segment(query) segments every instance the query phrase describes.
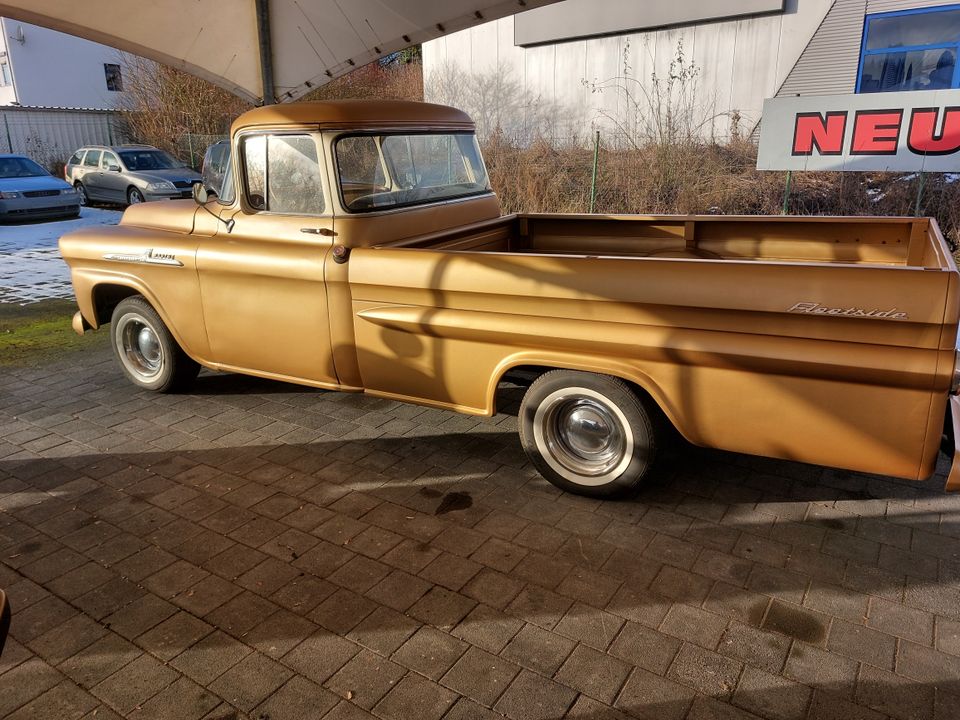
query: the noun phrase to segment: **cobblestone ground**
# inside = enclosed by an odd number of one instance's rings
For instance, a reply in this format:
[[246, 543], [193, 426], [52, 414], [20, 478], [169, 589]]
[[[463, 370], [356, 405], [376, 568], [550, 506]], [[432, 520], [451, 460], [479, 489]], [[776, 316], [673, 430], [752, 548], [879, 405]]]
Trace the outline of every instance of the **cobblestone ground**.
[[960, 498], [941, 494], [942, 476], [924, 485], [682, 447], [670, 473], [629, 502], [597, 502], [558, 493], [530, 471], [515, 437], [517, 390], [504, 390], [504, 413], [481, 420], [360, 396], [315, 391], [234, 376], [201, 376], [191, 395], [151, 396], [123, 382], [107, 353], [98, 350], [49, 367], [0, 371], [0, 585], [8, 590], [15, 610], [11, 638], [0, 662], [0, 716], [12, 718], [349, 719], [421, 720], [483, 718], [596, 720], [633, 716], [655, 720], [960, 718]]

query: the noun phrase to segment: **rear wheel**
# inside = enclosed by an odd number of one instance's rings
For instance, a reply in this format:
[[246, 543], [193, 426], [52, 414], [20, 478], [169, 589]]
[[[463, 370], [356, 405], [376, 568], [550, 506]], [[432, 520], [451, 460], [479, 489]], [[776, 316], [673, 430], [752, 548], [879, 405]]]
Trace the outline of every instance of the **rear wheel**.
[[138, 387], [157, 392], [171, 392], [187, 387], [199, 373], [199, 365], [182, 350], [158, 314], [142, 296], [132, 296], [120, 301], [113, 313], [111, 323], [111, 340], [114, 351], [126, 376]]
[[521, 443], [530, 460], [545, 478], [562, 490], [593, 497], [607, 497], [625, 494], [637, 489], [648, 476], [657, 453], [658, 440], [652, 416], [638, 396], [620, 379], [606, 375], [557, 369], [542, 375], [528, 389], [521, 404], [519, 419], [519, 431]]
[[82, 182], [77, 181], [74, 186], [78, 194], [80, 206], [85, 206], [89, 205], [89, 200], [86, 189], [82, 183]]

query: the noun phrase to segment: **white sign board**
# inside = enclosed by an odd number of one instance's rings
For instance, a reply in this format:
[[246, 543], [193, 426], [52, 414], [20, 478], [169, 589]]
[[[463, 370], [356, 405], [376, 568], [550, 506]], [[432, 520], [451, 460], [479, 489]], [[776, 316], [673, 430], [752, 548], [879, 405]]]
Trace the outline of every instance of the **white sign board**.
[[764, 102], [757, 168], [761, 170], [792, 170], [944, 172], [960, 171], [960, 89], [947, 90], [773, 98]]

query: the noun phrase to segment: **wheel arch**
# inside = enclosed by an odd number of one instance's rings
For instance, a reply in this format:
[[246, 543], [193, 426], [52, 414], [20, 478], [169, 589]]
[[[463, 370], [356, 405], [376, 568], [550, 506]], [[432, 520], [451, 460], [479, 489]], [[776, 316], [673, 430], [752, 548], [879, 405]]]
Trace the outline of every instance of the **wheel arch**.
[[699, 444], [660, 385], [650, 376], [625, 363], [609, 358], [569, 355], [556, 355], [522, 354], [504, 360], [495, 371], [487, 391], [487, 409], [491, 415], [497, 412], [497, 389], [506, 374], [522, 374], [536, 377], [554, 370], [568, 370], [607, 375], [623, 380], [641, 398], [652, 404], [669, 424], [689, 442]]

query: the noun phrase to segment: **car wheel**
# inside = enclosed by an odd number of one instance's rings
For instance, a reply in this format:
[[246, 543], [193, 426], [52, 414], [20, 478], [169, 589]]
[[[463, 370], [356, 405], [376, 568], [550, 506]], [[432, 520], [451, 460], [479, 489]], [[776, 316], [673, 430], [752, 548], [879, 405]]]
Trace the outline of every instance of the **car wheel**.
[[145, 202], [145, 198], [140, 190], [132, 186], [127, 193], [127, 197], [128, 205], [138, 204]]
[[111, 342], [115, 353], [126, 376], [138, 387], [157, 392], [172, 392], [189, 386], [199, 371], [199, 365], [182, 350], [158, 314], [142, 296], [132, 296], [121, 301], [114, 310], [111, 321]]
[[89, 206], [89, 200], [86, 189], [82, 183], [82, 182], [77, 181], [74, 186], [78, 194], [80, 206]]
[[637, 489], [649, 475], [657, 453], [658, 439], [652, 414], [641, 399], [620, 379], [610, 376], [584, 372], [557, 370], [542, 374], [528, 389], [522, 401], [519, 416], [519, 432], [521, 444], [533, 464], [548, 481], [565, 491], [592, 497], [607, 497], [626, 494]]

